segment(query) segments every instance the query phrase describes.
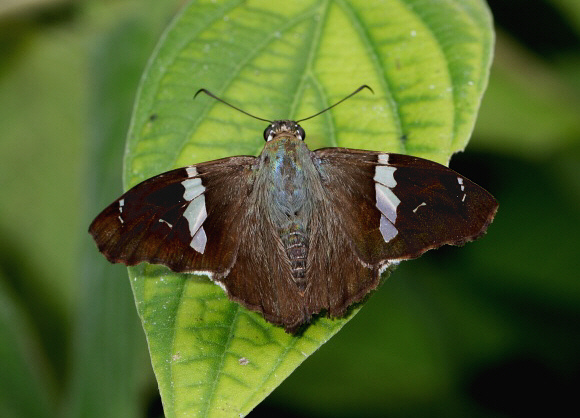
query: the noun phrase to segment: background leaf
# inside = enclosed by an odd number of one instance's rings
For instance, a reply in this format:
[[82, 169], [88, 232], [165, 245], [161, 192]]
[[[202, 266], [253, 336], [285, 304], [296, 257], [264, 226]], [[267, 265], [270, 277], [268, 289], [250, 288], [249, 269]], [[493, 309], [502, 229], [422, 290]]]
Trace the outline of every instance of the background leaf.
[[[274, 119], [306, 117], [334, 103], [362, 84], [372, 85], [375, 95], [364, 92], [322, 116], [304, 123], [310, 147], [342, 146], [409, 153], [445, 162], [467, 142], [487, 79], [493, 39], [489, 14], [483, 3], [461, 1], [441, 3], [410, 1], [305, 1], [288, 3], [282, 8], [271, 2], [192, 2], [176, 20], [163, 37], [143, 79], [131, 127], [125, 163], [125, 179], [128, 186], [172, 168], [231, 155], [258, 153], [263, 143], [263, 124], [203, 96], [193, 102], [192, 94], [202, 86], [251, 113]], [[342, 327], [349, 318], [334, 320], [320, 318], [300, 336], [292, 336], [228, 300], [223, 291], [205, 278], [173, 274], [163, 267], [142, 265], [130, 269], [131, 282], [148, 340], [166, 416], [244, 416], [298, 366], [301, 362]]]
[[[80, 282], [78, 295], [79, 301], [73, 330], [78, 334], [71, 356], [74, 367], [70, 377], [69, 398], [65, 413], [71, 417], [79, 416], [92, 417], [115, 416], [135, 417], [141, 414], [142, 407], [138, 401], [141, 395], [140, 389], [148, 379], [147, 357], [141, 328], [133, 306], [124, 302], [132, 296], [126, 278], [126, 272], [121, 269], [116, 269], [104, 260], [94, 259], [91, 255], [94, 247], [87, 241], [85, 248], [84, 273]], [[131, 106], [142, 68], [165, 22], [159, 20], [157, 33], [151, 30], [154, 24], [140, 16], [128, 15], [112, 22], [112, 27], [97, 38], [91, 56], [87, 57], [93, 83], [90, 90], [89, 121], [91, 180], [88, 184], [86, 198], [91, 206], [104, 206], [119, 193], [121, 184], [118, 174], [121, 169], [121, 155], [124, 144], [119, 139], [126, 133]], [[129, 48], [132, 52], [130, 59], [119, 59]], [[161, 6], [157, 12], [170, 16], [166, 6]], [[93, 13], [101, 15], [112, 12], [97, 9]], [[90, 219], [85, 219], [85, 225], [90, 223]], [[110, 100], [113, 95], [117, 100]]]
[[17, 378], [3, 379], [0, 385], [0, 402], [3, 416], [8, 418], [35, 416], [40, 418], [53, 416], [56, 406], [54, 399], [55, 383], [51, 374], [46, 368], [47, 363], [39, 346], [38, 338], [25, 312], [16, 302], [16, 297], [10, 293], [4, 282], [5, 278], [0, 276], [0, 331], [0, 340], [6, 343], [0, 345], [0, 358], [11, 360], [0, 362], [0, 370], [3, 376], [13, 376]]

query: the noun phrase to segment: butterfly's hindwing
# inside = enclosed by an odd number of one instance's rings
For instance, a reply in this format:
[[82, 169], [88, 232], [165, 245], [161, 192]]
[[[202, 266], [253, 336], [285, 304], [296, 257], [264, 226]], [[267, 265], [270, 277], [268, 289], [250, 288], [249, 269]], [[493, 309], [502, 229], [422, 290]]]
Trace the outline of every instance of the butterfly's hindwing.
[[241, 214], [241, 227], [239, 237], [239, 247], [236, 260], [228, 274], [219, 279], [226, 289], [230, 298], [240, 303], [249, 309], [262, 313], [266, 320], [278, 325], [284, 325], [288, 330], [291, 325], [302, 324], [308, 320], [303, 307], [303, 300], [292, 281], [291, 266], [286, 256], [280, 239], [269, 220], [265, 206], [258, 204], [254, 199], [248, 210]]

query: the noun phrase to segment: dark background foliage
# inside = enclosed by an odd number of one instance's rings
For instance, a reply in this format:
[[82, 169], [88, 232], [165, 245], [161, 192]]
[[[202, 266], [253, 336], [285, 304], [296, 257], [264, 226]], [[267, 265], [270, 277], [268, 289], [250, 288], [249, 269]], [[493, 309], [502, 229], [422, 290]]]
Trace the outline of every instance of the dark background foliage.
[[[312, 417], [522, 416], [578, 412], [576, 397], [580, 384], [580, 293], [578, 243], [580, 232], [580, 38], [580, 8], [574, 0], [489, 0], [498, 31], [496, 54], [490, 83], [470, 146], [452, 159], [450, 166], [493, 192], [500, 202], [500, 212], [484, 239], [463, 248], [444, 248], [401, 266], [343, 330], [293, 373], [251, 416]], [[92, 0], [84, 2], [28, 0], [0, 5], [0, 142], [2, 153], [0, 180], [0, 416], [15, 417], [91, 416], [158, 417], [162, 412], [124, 268], [102, 264], [85, 230], [100, 207], [119, 193], [123, 143], [140, 74], [160, 34], [182, 2]], [[103, 148], [102, 138], [115, 133], [120, 139], [114, 148]]]

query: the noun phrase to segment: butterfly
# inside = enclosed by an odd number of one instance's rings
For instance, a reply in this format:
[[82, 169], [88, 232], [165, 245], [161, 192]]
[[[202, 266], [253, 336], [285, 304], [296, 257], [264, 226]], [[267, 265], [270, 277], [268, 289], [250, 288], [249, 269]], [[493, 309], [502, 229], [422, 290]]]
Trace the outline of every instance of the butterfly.
[[[324, 312], [331, 317], [342, 317], [353, 303], [358, 302], [379, 285], [381, 273], [404, 260], [416, 258], [428, 250], [447, 244], [460, 245], [482, 236], [493, 219], [499, 204], [489, 192], [444, 165], [409, 155], [333, 147], [311, 151], [304, 142], [305, 132], [299, 123], [311, 117], [297, 121], [260, 119], [269, 123], [264, 132], [265, 146], [259, 156], [235, 156], [175, 169], [155, 176], [133, 187], [101, 212], [88, 228], [100, 251], [110, 262], [134, 265], [143, 262], [165, 265], [173, 271], [206, 275], [224, 289], [230, 299], [253, 311], [260, 312], [266, 320], [293, 334], [310, 321], [313, 315]], [[203, 92], [242, 112], [255, 117], [202, 89], [196, 95]], [[361, 87], [329, 108], [335, 106], [368, 86]]]

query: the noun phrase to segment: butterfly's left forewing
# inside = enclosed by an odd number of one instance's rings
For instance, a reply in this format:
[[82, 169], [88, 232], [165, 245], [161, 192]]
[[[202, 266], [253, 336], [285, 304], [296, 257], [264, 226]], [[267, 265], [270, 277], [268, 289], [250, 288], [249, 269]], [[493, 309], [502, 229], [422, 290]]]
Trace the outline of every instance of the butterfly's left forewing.
[[135, 186], [105, 209], [93, 222], [89, 229], [101, 251], [109, 261], [133, 265], [144, 261], [163, 264], [177, 272], [201, 272], [223, 274], [229, 270], [235, 261], [238, 248], [237, 231], [240, 227], [240, 217], [230, 215], [246, 210], [244, 197], [249, 194], [252, 186], [253, 166], [256, 157], [241, 157], [223, 159], [174, 170], [155, 176]]

